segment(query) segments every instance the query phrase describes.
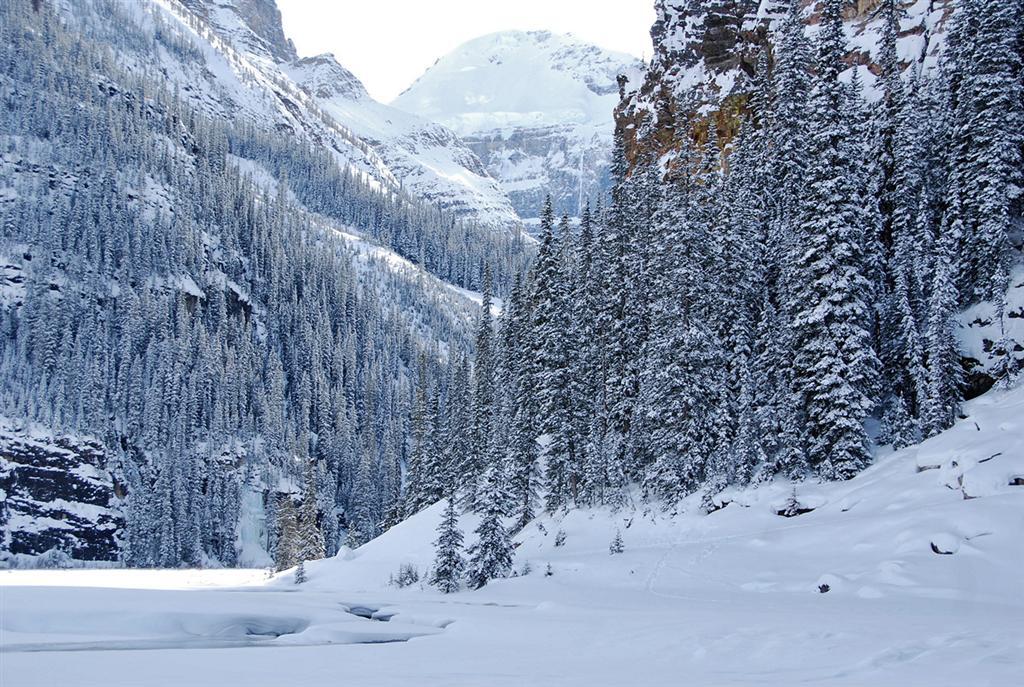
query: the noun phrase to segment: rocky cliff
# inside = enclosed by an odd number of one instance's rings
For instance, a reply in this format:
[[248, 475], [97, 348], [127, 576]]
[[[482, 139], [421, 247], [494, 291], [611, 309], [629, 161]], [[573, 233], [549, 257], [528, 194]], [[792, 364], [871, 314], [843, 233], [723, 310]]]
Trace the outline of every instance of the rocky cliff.
[[5, 419], [0, 419], [0, 534], [0, 558], [19, 554], [33, 556], [55, 551], [77, 559], [100, 561], [116, 561], [119, 553], [119, 536], [123, 523], [121, 498], [124, 494], [117, 480], [117, 472], [103, 444], [94, 438], [71, 435], [55, 435]]
[[[759, 58], [764, 53], [769, 69], [772, 61], [774, 34], [788, 8], [787, 0], [656, 0], [656, 22], [651, 30], [655, 53], [638, 86], [629, 92], [616, 110], [616, 122], [625, 134], [628, 158], [635, 160], [644, 145], [656, 145], [660, 154], [679, 146], [672, 124], [681, 106], [691, 118], [713, 122], [723, 144], [735, 134], [739, 113], [746, 109]], [[945, 27], [953, 6], [953, 0], [902, 0], [904, 15], [899, 29], [898, 54], [904, 66], [921, 65], [926, 69], [934, 68], [941, 52]], [[880, 52], [881, 19], [877, 14], [878, 0], [858, 0], [846, 10], [846, 33], [850, 48], [847, 58], [851, 71], [856, 68], [869, 100], [876, 98], [877, 59]], [[819, 14], [818, 0], [801, 0], [808, 36], [816, 34]], [[651, 126], [653, 143], [639, 144], [637, 133]]]
[[237, 47], [252, 55], [259, 56], [274, 62], [288, 62], [298, 58], [293, 42], [284, 35], [280, 12], [274, 0], [182, 0], [183, 4], [198, 16], [210, 23], [220, 33], [230, 38]]

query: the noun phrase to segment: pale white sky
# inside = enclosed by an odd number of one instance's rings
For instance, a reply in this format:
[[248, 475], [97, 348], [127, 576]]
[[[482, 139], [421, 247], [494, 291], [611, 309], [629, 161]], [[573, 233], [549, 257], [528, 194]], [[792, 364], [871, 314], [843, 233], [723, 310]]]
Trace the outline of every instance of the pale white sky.
[[492, 32], [511, 29], [528, 30], [545, 29], [560, 33], [572, 33], [581, 39], [606, 48], [649, 59], [651, 52], [649, 31], [654, 19], [653, 0], [276, 0], [283, 16], [285, 34], [294, 41], [301, 57], [328, 52], [334, 53], [338, 61], [363, 81], [372, 96], [388, 103], [416, 79], [438, 58], [470, 39]]

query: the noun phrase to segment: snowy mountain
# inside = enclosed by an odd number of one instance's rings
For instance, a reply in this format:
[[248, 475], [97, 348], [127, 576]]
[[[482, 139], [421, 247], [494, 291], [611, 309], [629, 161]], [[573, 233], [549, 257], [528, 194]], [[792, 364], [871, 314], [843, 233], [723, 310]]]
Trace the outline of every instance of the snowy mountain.
[[274, 0], [181, 0], [181, 4], [200, 17], [239, 50], [269, 63], [289, 62], [298, 58], [293, 42], [284, 35], [281, 16]]
[[334, 120], [274, 60], [292, 57], [272, 3], [78, 0], [56, 6], [20, 1], [0, 5], [0, 92], [9, 106], [0, 117], [0, 417], [0, 565], [99, 559], [133, 565], [265, 565], [274, 544], [274, 510], [296, 493], [317, 490], [326, 551], [336, 550], [343, 535], [372, 538], [385, 518], [397, 518], [407, 409], [418, 383], [449, 377], [448, 366], [467, 359], [486, 269], [497, 291], [506, 291], [529, 257], [513, 233], [456, 221], [454, 214], [411, 195], [373, 147]]
[[580, 198], [595, 197], [607, 188], [607, 166], [611, 148], [612, 111], [618, 101], [617, 76], [637, 74], [641, 63], [634, 57], [601, 49], [571, 36], [543, 31], [507, 31], [470, 40], [438, 61], [392, 103], [397, 107], [441, 123], [455, 131], [483, 161], [490, 174], [499, 180], [522, 218], [537, 218], [544, 193], [553, 193], [557, 212], [578, 215]]
[[319, 104], [321, 109], [373, 148], [405, 190], [418, 198], [435, 204], [464, 220], [484, 227], [515, 232], [521, 223], [501, 187], [486, 171], [478, 158], [455, 133], [443, 126], [380, 103], [372, 99], [357, 78], [337, 62], [331, 54], [295, 60], [283, 66], [284, 71]]
[[284, 35], [280, 15], [273, 0], [191, 0], [184, 4], [208, 24], [218, 37], [247, 58], [252, 65], [268, 78], [290, 90], [297, 84], [318, 107], [315, 116], [325, 113], [348, 135], [354, 136], [362, 153], [354, 158], [382, 183], [400, 186], [415, 197], [434, 204], [460, 218], [490, 229], [516, 231], [520, 223], [507, 199], [476, 158], [449, 130], [394, 110], [373, 100], [354, 76], [329, 55], [299, 59], [291, 43]]
[[507, 199], [472, 154], [448, 131], [394, 111], [370, 99], [353, 75], [327, 56], [299, 60], [292, 44], [284, 35], [279, 12], [273, 0], [148, 0], [144, 2], [118, 2], [121, 11], [150, 26], [157, 40], [187, 40], [188, 50], [158, 49], [152, 57], [145, 53], [134, 56], [140, 67], [159, 68], [187, 101], [219, 116], [245, 119], [263, 129], [288, 130], [314, 144], [333, 150], [340, 163], [359, 171], [389, 189], [403, 189], [412, 195], [485, 228], [515, 231], [520, 225]]

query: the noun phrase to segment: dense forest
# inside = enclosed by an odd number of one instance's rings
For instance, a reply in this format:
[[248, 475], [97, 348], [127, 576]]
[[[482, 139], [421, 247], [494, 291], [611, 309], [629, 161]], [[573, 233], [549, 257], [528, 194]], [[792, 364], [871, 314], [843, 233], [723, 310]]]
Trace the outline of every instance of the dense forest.
[[[338, 164], [331, 153], [287, 132], [216, 118], [190, 107], [153, 72], [124, 69], [115, 55], [169, 51], [185, 61], [204, 58], [187, 38], [165, 26], [147, 33], [106, 0], [82, 0], [78, 24], [26, 0], [0, 6], [0, 247], [5, 261], [0, 318], [0, 413], [59, 431], [98, 437], [112, 457], [124, 506], [122, 561], [134, 566], [235, 565], [243, 526], [258, 511], [269, 524], [261, 542], [280, 569], [360, 544], [442, 497], [482, 514], [467, 572], [474, 586], [509, 572], [512, 535], [542, 512], [586, 506], [720, 509], [730, 489], [777, 478], [842, 480], [867, 467], [876, 445], [908, 446], [951, 426], [966, 395], [1015, 375], [1015, 343], [1006, 336], [992, 344], [997, 363], [967, 387], [955, 318], [970, 303], [994, 301], [1000, 322], [1012, 315], [1003, 298], [1020, 258], [1024, 75], [1021, 3], [967, 0], [954, 13], [938, 69], [902, 64], [897, 53], [901, 4], [883, 0], [876, 10], [884, 20], [875, 98], [848, 68], [841, 0], [825, 0], [817, 29], [809, 34], [799, 2], [794, 0], [749, 81], [750, 97], [728, 128], [695, 102], [677, 102], [635, 131], [639, 153], [629, 155], [620, 121], [612, 166], [613, 190], [573, 223], [543, 207], [539, 248], [509, 234], [478, 230]], [[439, 539], [443, 588], [463, 573], [456, 506], [449, 503]], [[445, 283], [483, 292], [479, 313], [459, 309]], [[408, 270], [360, 253], [367, 246], [410, 261]], [[90, 41], [73, 26], [96, 25], [98, 16], [118, 19]], [[680, 144], [666, 154], [657, 141], [667, 129]]]
[[[417, 507], [450, 493], [483, 515], [469, 570], [474, 586], [510, 572], [509, 536], [539, 511], [598, 505], [620, 506], [643, 498], [670, 510], [692, 493], [706, 512], [728, 503], [724, 490], [774, 478], [849, 480], [871, 462], [873, 445], [907, 446], [950, 427], [967, 390], [956, 330], [960, 308], [980, 300], [994, 300], [1000, 323], [1011, 315], [1003, 299], [1020, 258], [1024, 115], [1022, 3], [968, 0], [955, 13], [941, 67], [933, 73], [902, 65], [896, 53], [901, 3], [884, 0], [876, 10], [884, 18], [877, 100], [868, 105], [860, 79], [844, 80], [847, 65], [842, 0], [825, 0], [816, 36], [808, 39], [800, 1], [792, 1], [772, 51], [762, 54], [738, 135], [723, 145], [713, 119], [699, 114], [698, 103], [678, 103], [671, 122], [651, 122], [639, 133], [641, 158], [627, 163], [621, 126], [613, 162], [614, 189], [607, 207], [585, 214], [577, 230], [543, 210], [541, 251], [525, 282], [515, 288], [495, 332], [486, 311], [479, 325], [471, 407], [447, 423], [468, 436], [464, 452], [438, 451], [429, 396], [418, 396], [412, 421], [415, 440], [406, 502]], [[1004, 337], [993, 344], [997, 362], [987, 382], [1014, 376], [1014, 343]], [[671, 128], [685, 144], [662, 159], [652, 138], [658, 126]], [[439, 539], [439, 569], [450, 569], [452, 530], [446, 517]]]
[[[123, 562], [133, 566], [235, 564], [240, 520], [266, 512], [271, 527], [261, 545], [275, 550], [277, 512], [303, 493], [315, 493], [311, 516], [332, 554], [344, 539], [358, 545], [403, 516], [402, 478], [409, 410], [417, 388], [465, 359], [472, 351], [465, 312], [444, 296], [444, 287], [410, 271], [388, 269], [387, 258], [362, 257], [335, 227], [394, 250], [435, 275], [468, 288], [478, 287], [486, 265], [501, 289], [526, 262], [529, 248], [511, 236], [475, 230], [405, 196], [380, 189], [337, 165], [330, 155], [290, 136], [202, 116], [161, 85], [159, 75], [123, 69], [108, 45], [84, 39], [49, 7], [24, 0], [0, 6], [0, 184], [0, 247], [7, 264], [0, 320], [0, 412], [59, 431], [97, 436], [107, 448], [124, 498]], [[152, 36], [124, 20], [112, 46], [140, 53], [169, 48], [189, 59], [202, 59], [186, 40], [166, 30]], [[115, 4], [100, 1], [76, 6], [118, 17]]]

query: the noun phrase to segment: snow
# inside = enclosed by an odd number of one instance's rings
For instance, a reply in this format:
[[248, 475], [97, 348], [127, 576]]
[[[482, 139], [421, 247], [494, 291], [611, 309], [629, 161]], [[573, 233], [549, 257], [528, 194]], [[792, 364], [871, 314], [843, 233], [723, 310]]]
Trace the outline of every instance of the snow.
[[[289, 129], [312, 141], [326, 140], [340, 167], [349, 169], [371, 183], [389, 188], [397, 188], [400, 184], [380, 157], [342, 125], [335, 122], [327, 125], [315, 103], [269, 57], [264, 39], [256, 34], [237, 13], [238, 7], [227, 1], [215, 5], [209, 22], [177, 0], [118, 0], [117, 6], [128, 20], [137, 23], [150, 33], [155, 32], [158, 21], [162, 28], [188, 40], [202, 56], [200, 64], [191, 64], [162, 49], [151, 55], [159, 58], [157, 66], [149, 62], [138, 64], [140, 69], [158, 68], [163, 78], [179, 87], [181, 96], [198, 110], [216, 118], [247, 120], [260, 127]], [[103, 22], [100, 17], [86, 15], [84, 6], [72, 8], [69, 16], [83, 22]], [[132, 52], [123, 51], [118, 54], [119, 61], [131, 66], [138, 58]]]
[[[964, 406], [967, 418], [942, 435], [897, 453], [883, 448], [873, 466], [849, 482], [796, 484], [796, 498], [809, 512], [788, 519], [776, 513], [793, 493], [793, 485], [780, 482], [723, 494], [724, 507], [708, 516], [696, 513], [697, 495], [670, 513], [638, 502], [622, 511], [580, 510], [539, 518], [517, 536], [516, 571], [530, 565], [530, 574], [446, 596], [420, 584], [400, 590], [387, 585], [402, 564], [413, 564], [424, 577], [433, 556], [431, 543], [444, 504], [435, 504], [358, 549], [307, 566], [308, 582], [297, 588], [289, 571], [265, 583], [262, 571], [15, 571], [0, 574], [2, 601], [0, 682], [13, 685], [337, 685], [705, 685], [1017, 685], [1024, 665], [1024, 599], [1019, 586], [1024, 562], [1024, 486], [1010, 483], [1024, 468], [1024, 387], [990, 392]], [[607, 549], [617, 530], [622, 533], [626, 551], [612, 557]], [[462, 525], [471, 543], [475, 517], [464, 515]], [[559, 529], [565, 532], [563, 547], [553, 545]]]
[[[958, 318], [960, 324], [959, 335], [960, 348], [964, 355], [978, 361], [982, 370], [990, 370], [997, 359], [993, 355], [993, 344], [998, 343], [1002, 337], [999, 316], [993, 301], [983, 301], [964, 310]], [[1011, 274], [1005, 299], [1007, 316], [1003, 322], [1008, 339], [1024, 346], [1024, 267], [1018, 266]], [[1023, 355], [1018, 351], [1015, 354], [1020, 361]]]
[[631, 71], [639, 62], [629, 55], [607, 51], [585, 43], [570, 35], [560, 35], [545, 31], [504, 31], [483, 36], [465, 43], [441, 59], [393, 102], [395, 106], [445, 124], [461, 135], [519, 127], [533, 128], [556, 125], [611, 122], [613, 109], [618, 100], [616, 78], [622, 71]]
[[[658, 4], [659, 23], [669, 29], [660, 42], [651, 73], [656, 75], [660, 84], [680, 95], [695, 90], [703, 100], [700, 110], [704, 114], [714, 111], [726, 97], [749, 87], [750, 82], [736, 65], [716, 71], [703, 61], [704, 15], [702, 3], [671, 2]], [[937, 69], [944, 46], [946, 23], [951, 14], [954, 3], [915, 0], [904, 4], [897, 49], [900, 60], [927, 73]], [[841, 77], [847, 84], [857, 70], [865, 97], [871, 103], [881, 98], [877, 77], [865, 66], [868, 61], [877, 61], [880, 54], [883, 18], [875, 10], [878, 2], [859, 2], [845, 14], [845, 33], [850, 51], [849, 62], [858, 66], [847, 69]], [[763, 29], [770, 34], [777, 31], [786, 12], [784, 3], [760, 0], [756, 12], [747, 15], [743, 29], [753, 34]], [[820, 2], [815, 1], [803, 4], [803, 16], [808, 22], [806, 33], [813, 40], [819, 29]], [[653, 98], [639, 91], [641, 83], [631, 83], [633, 107], [651, 109], [654, 105]], [[666, 64], [659, 64], [660, 56], [669, 56]]]
[[239, 587], [265, 584], [268, 576], [265, 569], [110, 569], [97, 569], [54, 570], [42, 569], [10, 570], [0, 571], [0, 593], [8, 591], [13, 587], [63, 587], [67, 588], [177, 590], [225, 587]]
[[622, 74], [638, 82], [642, 63], [630, 55], [608, 51], [573, 37], [544, 31], [504, 31], [472, 39], [440, 59], [391, 104], [395, 107], [435, 121], [456, 132], [477, 155], [511, 199], [513, 207], [524, 220], [536, 217], [542, 203], [542, 189], [552, 193], [557, 209], [576, 216], [584, 196], [596, 197], [606, 190], [608, 161], [612, 145], [613, 111], [618, 101], [617, 77]]

